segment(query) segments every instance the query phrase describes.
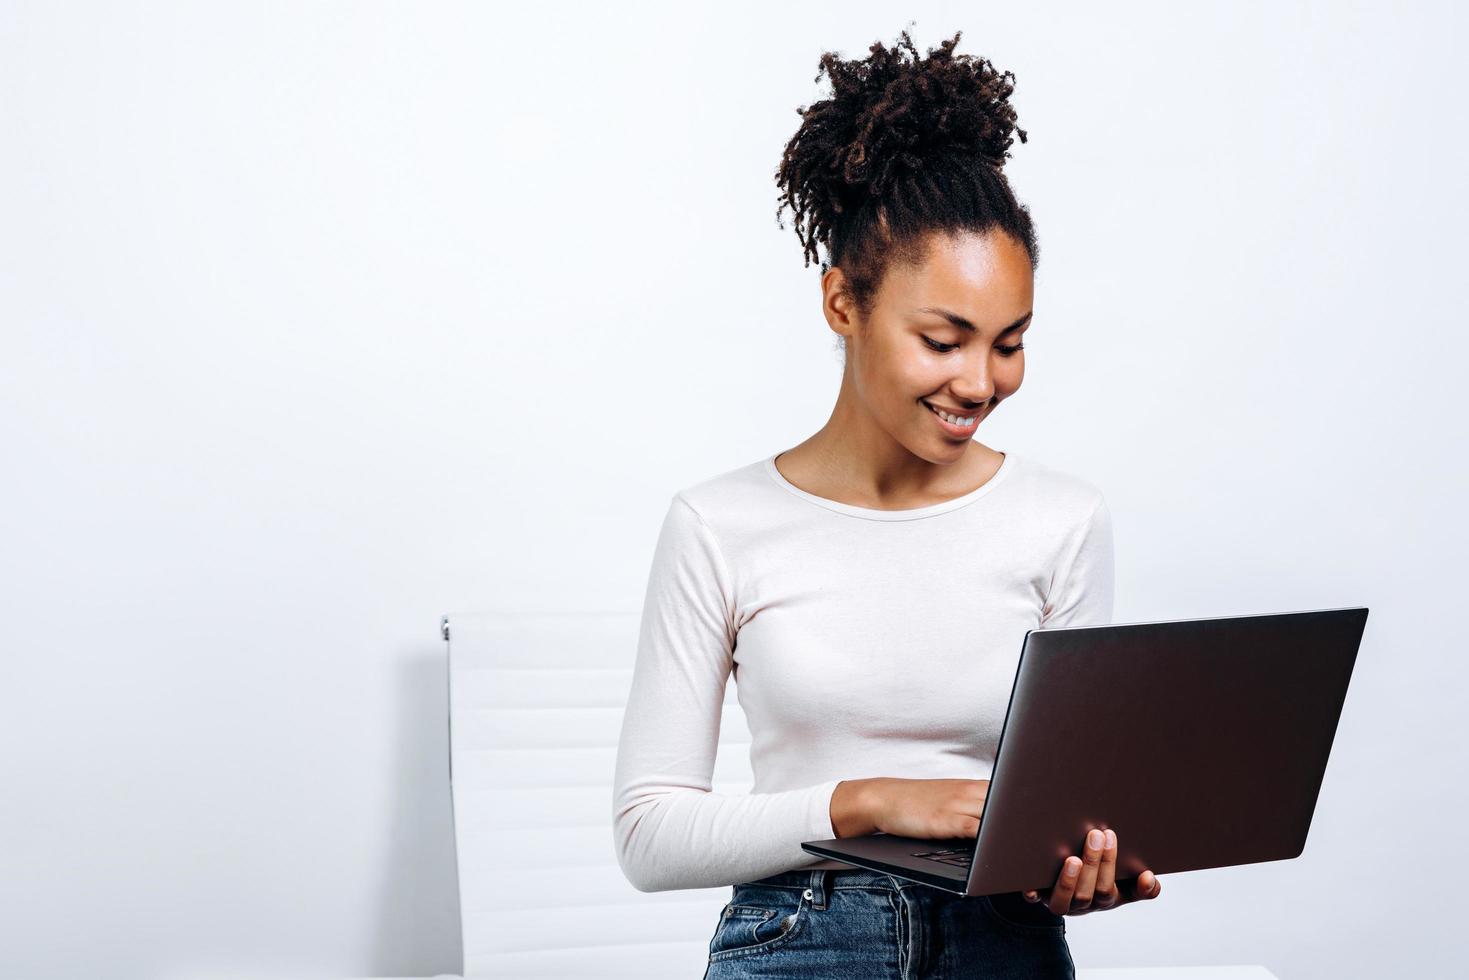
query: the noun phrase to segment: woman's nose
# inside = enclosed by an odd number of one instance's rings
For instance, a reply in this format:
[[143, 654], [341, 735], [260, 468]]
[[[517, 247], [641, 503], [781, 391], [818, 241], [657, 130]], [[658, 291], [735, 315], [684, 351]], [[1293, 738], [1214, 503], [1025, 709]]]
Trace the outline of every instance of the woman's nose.
[[978, 378], [956, 379], [950, 386], [955, 398], [960, 400], [965, 407], [976, 406], [988, 401], [994, 395], [994, 386], [991, 378], [986, 374]]

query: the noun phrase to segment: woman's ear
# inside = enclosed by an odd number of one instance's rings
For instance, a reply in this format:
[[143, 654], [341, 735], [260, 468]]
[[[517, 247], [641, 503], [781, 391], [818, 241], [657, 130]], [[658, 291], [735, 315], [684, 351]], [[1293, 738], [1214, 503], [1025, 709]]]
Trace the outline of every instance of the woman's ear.
[[850, 290], [850, 284], [842, 269], [834, 266], [824, 273], [821, 280], [822, 296], [822, 310], [831, 330], [849, 340], [860, 331], [861, 325]]

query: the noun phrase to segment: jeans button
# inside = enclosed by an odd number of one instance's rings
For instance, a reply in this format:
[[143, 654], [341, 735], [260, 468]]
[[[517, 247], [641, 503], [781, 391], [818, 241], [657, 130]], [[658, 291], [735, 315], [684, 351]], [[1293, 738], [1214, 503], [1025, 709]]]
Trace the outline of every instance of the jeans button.
[[806, 900], [812, 900], [814, 896], [813, 891], [808, 887], [803, 894], [803, 898]]

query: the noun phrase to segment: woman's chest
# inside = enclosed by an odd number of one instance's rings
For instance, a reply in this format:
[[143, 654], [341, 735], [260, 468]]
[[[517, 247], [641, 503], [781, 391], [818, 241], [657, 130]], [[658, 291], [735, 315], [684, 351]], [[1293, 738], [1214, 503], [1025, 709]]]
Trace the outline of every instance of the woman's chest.
[[913, 574], [911, 569], [889, 568], [857, 575], [849, 569], [805, 569], [806, 574], [783, 589], [776, 582], [748, 608], [742, 608], [734, 652], [735, 679], [752, 726], [774, 724], [784, 731], [841, 732], [868, 737], [969, 738], [1002, 722], [1026, 630], [1039, 626], [1046, 585], [1034, 572], [993, 562], [989, 570], [958, 583]]

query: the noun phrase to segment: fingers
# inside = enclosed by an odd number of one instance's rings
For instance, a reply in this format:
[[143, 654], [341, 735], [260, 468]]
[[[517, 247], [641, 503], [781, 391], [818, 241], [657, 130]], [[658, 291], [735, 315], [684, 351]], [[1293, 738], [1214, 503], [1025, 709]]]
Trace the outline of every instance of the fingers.
[[1056, 883], [1052, 890], [1047, 905], [1054, 915], [1065, 915], [1070, 911], [1072, 898], [1083, 863], [1081, 859], [1070, 855], [1064, 862]]
[[1087, 836], [1082, 855], [1067, 857], [1055, 884], [1048, 897], [1035, 890], [1025, 890], [1020, 894], [1031, 903], [1044, 902], [1054, 915], [1080, 914], [1090, 910], [1106, 909], [1135, 900], [1156, 899], [1161, 893], [1161, 881], [1149, 870], [1144, 870], [1136, 879], [1117, 880], [1118, 838], [1114, 831], [1093, 829]]
[[1106, 836], [1102, 830], [1094, 829], [1088, 833], [1082, 855], [1082, 867], [1076, 886], [1071, 905], [1072, 911], [1084, 911], [1092, 906], [1106, 842]]
[[1157, 898], [1161, 893], [1161, 880], [1149, 870], [1144, 870], [1135, 880], [1133, 890], [1133, 899], [1138, 900], [1148, 900]]
[[1109, 908], [1119, 902], [1120, 892], [1115, 883], [1118, 847], [1116, 833], [1109, 828], [1105, 833], [1105, 842], [1097, 878], [1093, 900], [1093, 908]]

